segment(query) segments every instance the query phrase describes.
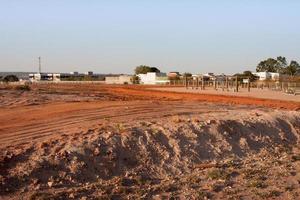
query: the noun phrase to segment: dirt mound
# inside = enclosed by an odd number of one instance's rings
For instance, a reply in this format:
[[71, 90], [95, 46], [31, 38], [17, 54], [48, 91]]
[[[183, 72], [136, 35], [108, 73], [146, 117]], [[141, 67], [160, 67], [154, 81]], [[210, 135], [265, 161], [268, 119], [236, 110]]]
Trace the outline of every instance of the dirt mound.
[[[231, 189], [238, 186], [246, 191], [249, 183], [244, 185], [239, 182], [245, 173], [224, 170], [234, 167], [242, 166], [250, 170], [253, 166], [249, 164], [249, 160], [254, 161], [250, 164], [260, 165], [265, 163], [264, 159], [269, 157], [268, 162], [274, 161], [275, 155], [279, 158], [290, 159], [295, 148], [299, 142], [300, 124], [300, 114], [295, 111], [275, 111], [269, 112], [251, 111], [247, 113], [230, 115], [226, 118], [219, 118], [217, 113], [209, 118], [205, 119], [195, 116], [175, 116], [138, 122], [116, 123], [102, 124], [100, 128], [89, 129], [82, 132], [76, 132], [70, 135], [63, 135], [53, 139], [36, 142], [29, 145], [16, 147], [8, 149], [1, 149], [1, 158], [0, 162], [1, 176], [0, 195], [10, 198], [21, 196], [29, 197], [33, 199], [46, 198], [85, 198], [92, 199], [98, 196], [117, 199], [122, 197], [135, 198], [159, 198], [165, 195], [178, 197], [184, 195], [196, 198], [203, 197], [218, 197], [227, 194], [225, 188], [229, 182], [218, 182], [219, 179], [229, 181]], [[243, 195], [251, 197], [252, 193], [243, 191]], [[210, 168], [216, 170], [211, 172]], [[252, 184], [260, 184], [256, 182]]]

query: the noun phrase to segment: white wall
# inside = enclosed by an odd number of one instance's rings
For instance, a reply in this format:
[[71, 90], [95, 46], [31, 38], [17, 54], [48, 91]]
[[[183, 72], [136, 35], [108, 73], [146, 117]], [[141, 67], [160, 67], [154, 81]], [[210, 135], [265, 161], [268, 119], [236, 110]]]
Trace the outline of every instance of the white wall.
[[113, 77], [105, 77], [105, 83], [108, 84], [123, 84], [128, 83], [126, 84], [131, 84], [132, 82], [131, 80], [132, 76], [122, 75], [121, 76]]
[[158, 80], [158, 77], [167, 77], [166, 74], [161, 73], [149, 72], [146, 74], [140, 74], [136, 75], [140, 78], [140, 83], [143, 84], [148, 84], [152, 85], [157, 84], [165, 84], [169, 82], [169, 80]]
[[272, 80], [276, 80], [278, 79], [280, 75], [279, 73], [267, 72], [254, 72], [253, 74], [259, 77], [259, 80], [268, 80], [268, 79]]
[[154, 72], [149, 72], [146, 74], [138, 74], [138, 76], [140, 79], [140, 83], [143, 84], [156, 84], [156, 73]]

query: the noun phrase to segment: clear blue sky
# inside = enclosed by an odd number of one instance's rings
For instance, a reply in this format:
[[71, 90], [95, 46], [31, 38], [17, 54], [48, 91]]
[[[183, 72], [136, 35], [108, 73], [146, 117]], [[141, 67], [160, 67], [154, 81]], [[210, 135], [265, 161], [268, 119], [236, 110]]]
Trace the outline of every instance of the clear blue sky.
[[142, 64], [159, 67], [163, 71], [174, 71], [199, 73], [206, 72], [229, 73], [242, 71], [246, 69], [254, 70], [257, 63], [266, 57], [286, 56], [288, 60], [294, 59], [300, 62], [300, 0], [211, 0], [153, 0], [149, 1], [139, 0], [16, 0], [0, 0], [0, 71], [37, 71], [37, 57], [41, 56], [43, 60], [43, 70], [48, 71], [91, 71], [106, 73], [132, 73], [135, 66]]

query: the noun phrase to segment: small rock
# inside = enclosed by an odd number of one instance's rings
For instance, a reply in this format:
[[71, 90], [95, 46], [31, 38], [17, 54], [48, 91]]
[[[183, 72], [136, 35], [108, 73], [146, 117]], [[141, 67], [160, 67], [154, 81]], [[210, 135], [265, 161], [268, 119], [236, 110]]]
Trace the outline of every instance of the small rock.
[[34, 186], [34, 190], [40, 190], [40, 184], [39, 184], [37, 185], [36, 186], [35, 188]]
[[100, 150], [97, 146], [97, 148], [95, 148], [93, 154], [95, 155], [93, 156], [98, 156], [100, 154]]
[[239, 142], [241, 147], [244, 149], [247, 149], [248, 148], [248, 144], [247, 139], [242, 137], [243, 138], [240, 138]]
[[54, 182], [52, 181], [50, 181], [47, 183], [49, 187], [52, 187], [54, 184]]
[[260, 116], [262, 115], [256, 112], [253, 114], [258, 117], [259, 116]]
[[33, 179], [33, 184], [35, 185], [39, 183], [39, 180], [37, 179]]
[[206, 120], [206, 124], [209, 125], [211, 122], [211, 120]]
[[73, 194], [72, 192], [69, 196], [69, 198], [73, 198], [71, 199], [75, 198], [74, 192]]
[[61, 171], [60, 173], [59, 171], [59, 177], [61, 178], [65, 178], [67, 174], [65, 171]]
[[48, 146], [49, 145], [45, 142], [43, 142], [40, 144], [40, 148], [44, 148]]

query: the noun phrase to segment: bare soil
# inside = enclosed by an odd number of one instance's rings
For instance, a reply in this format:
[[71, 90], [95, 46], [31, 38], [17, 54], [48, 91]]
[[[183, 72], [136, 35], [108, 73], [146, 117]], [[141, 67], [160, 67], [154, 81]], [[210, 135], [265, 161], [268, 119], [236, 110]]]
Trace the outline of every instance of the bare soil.
[[82, 85], [31, 85], [31, 91], [20, 91], [3, 88], [0, 93], [0, 199], [211, 199], [300, 199], [300, 157], [299, 142], [300, 126], [299, 103], [295, 102], [250, 98], [197, 94], [185, 94], [172, 92], [152, 91], [144, 86]]

